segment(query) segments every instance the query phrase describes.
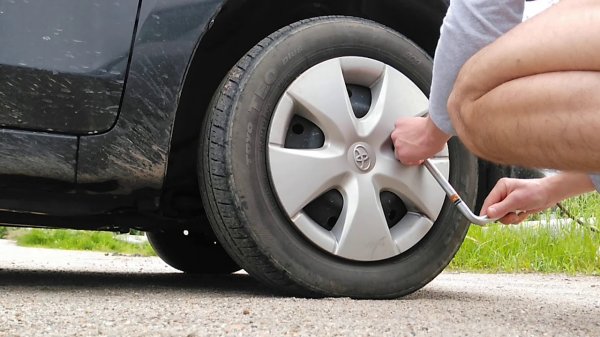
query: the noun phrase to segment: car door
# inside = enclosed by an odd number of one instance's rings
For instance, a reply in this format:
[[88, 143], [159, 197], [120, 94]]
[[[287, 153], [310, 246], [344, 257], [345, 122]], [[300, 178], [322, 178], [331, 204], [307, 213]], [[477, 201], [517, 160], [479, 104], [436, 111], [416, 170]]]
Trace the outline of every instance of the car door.
[[77, 135], [95, 134], [107, 131], [115, 124], [126, 80], [126, 75], [140, 0], [0, 0], [0, 175], [26, 175], [73, 181], [75, 176]]
[[0, 125], [9, 128], [81, 134], [101, 132], [110, 128], [117, 116], [125, 79], [126, 71], [138, 6], [138, 0], [1, 0], [0, 5], [0, 69], [3, 79], [0, 83], [0, 93], [2, 100], [0, 107]]

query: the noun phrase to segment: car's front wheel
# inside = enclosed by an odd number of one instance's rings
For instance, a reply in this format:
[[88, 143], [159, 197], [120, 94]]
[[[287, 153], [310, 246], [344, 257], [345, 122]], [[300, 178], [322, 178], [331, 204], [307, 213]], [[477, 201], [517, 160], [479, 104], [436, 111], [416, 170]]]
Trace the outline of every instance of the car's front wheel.
[[[373, 22], [349, 17], [327, 17], [306, 20], [282, 29], [259, 43], [232, 69], [216, 94], [206, 120], [200, 148], [200, 177], [205, 205], [216, 235], [235, 260], [254, 277], [294, 294], [383, 298], [400, 296], [421, 288], [443, 270], [458, 249], [469, 225], [445, 200], [444, 193], [424, 167], [404, 167], [395, 160], [389, 136], [398, 117], [420, 115], [427, 107], [432, 63], [427, 54], [400, 34]], [[458, 142], [453, 142], [432, 160], [471, 205], [476, 192], [477, 162]]]

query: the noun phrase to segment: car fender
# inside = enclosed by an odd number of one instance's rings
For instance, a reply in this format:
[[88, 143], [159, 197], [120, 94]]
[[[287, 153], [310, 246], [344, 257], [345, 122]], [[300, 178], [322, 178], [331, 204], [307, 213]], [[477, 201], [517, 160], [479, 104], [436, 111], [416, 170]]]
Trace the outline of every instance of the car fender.
[[112, 186], [110, 193], [125, 194], [144, 189], [159, 190], [164, 179], [173, 125], [181, 93], [189, 65], [199, 42], [224, 4], [225, 0], [144, 0], [141, 5], [133, 48], [126, 80], [126, 86], [117, 121], [109, 131], [97, 135], [81, 136], [79, 142], [76, 179], [77, 183], [92, 188], [96, 185]]

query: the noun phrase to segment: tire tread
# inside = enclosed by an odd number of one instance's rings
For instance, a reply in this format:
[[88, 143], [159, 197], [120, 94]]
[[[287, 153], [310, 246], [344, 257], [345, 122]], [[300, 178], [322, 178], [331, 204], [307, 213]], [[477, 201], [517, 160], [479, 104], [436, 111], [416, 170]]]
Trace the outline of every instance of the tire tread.
[[238, 217], [234, 208], [234, 195], [230, 193], [231, 189], [224, 150], [227, 143], [226, 132], [230, 114], [241, 80], [256, 59], [273, 43], [279, 38], [298, 26], [330, 20], [334, 17], [309, 18], [279, 30], [273, 37], [266, 37], [247, 53], [234, 67], [225, 80], [221, 90], [215, 97], [211, 106], [213, 112], [207, 123], [204, 135], [208, 136], [209, 147], [203, 150], [208, 151], [208, 170], [204, 171], [204, 180], [212, 190], [205, 188], [201, 189], [208, 200], [207, 214], [213, 223], [219, 223], [213, 229], [218, 237], [226, 242], [224, 246], [236, 250], [232, 257], [242, 266], [250, 264], [255, 271], [252, 275], [262, 281], [288, 293], [296, 295], [314, 297], [316, 293], [299, 286], [288, 277], [287, 273], [275, 267], [270, 259], [261, 251], [252, 238], [247, 228], [248, 224]]

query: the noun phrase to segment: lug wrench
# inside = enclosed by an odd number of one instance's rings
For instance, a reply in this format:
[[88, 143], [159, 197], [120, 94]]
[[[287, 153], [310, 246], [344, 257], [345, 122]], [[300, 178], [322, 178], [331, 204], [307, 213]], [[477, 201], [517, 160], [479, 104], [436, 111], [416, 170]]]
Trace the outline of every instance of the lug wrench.
[[472, 223], [476, 225], [483, 226], [497, 220], [499, 218], [493, 219], [486, 216], [478, 216], [473, 213], [468, 206], [464, 202], [449, 182], [445, 178], [442, 174], [433, 164], [429, 159], [426, 159], [423, 164], [429, 171], [448, 196], [450, 201], [454, 204], [463, 215]]

